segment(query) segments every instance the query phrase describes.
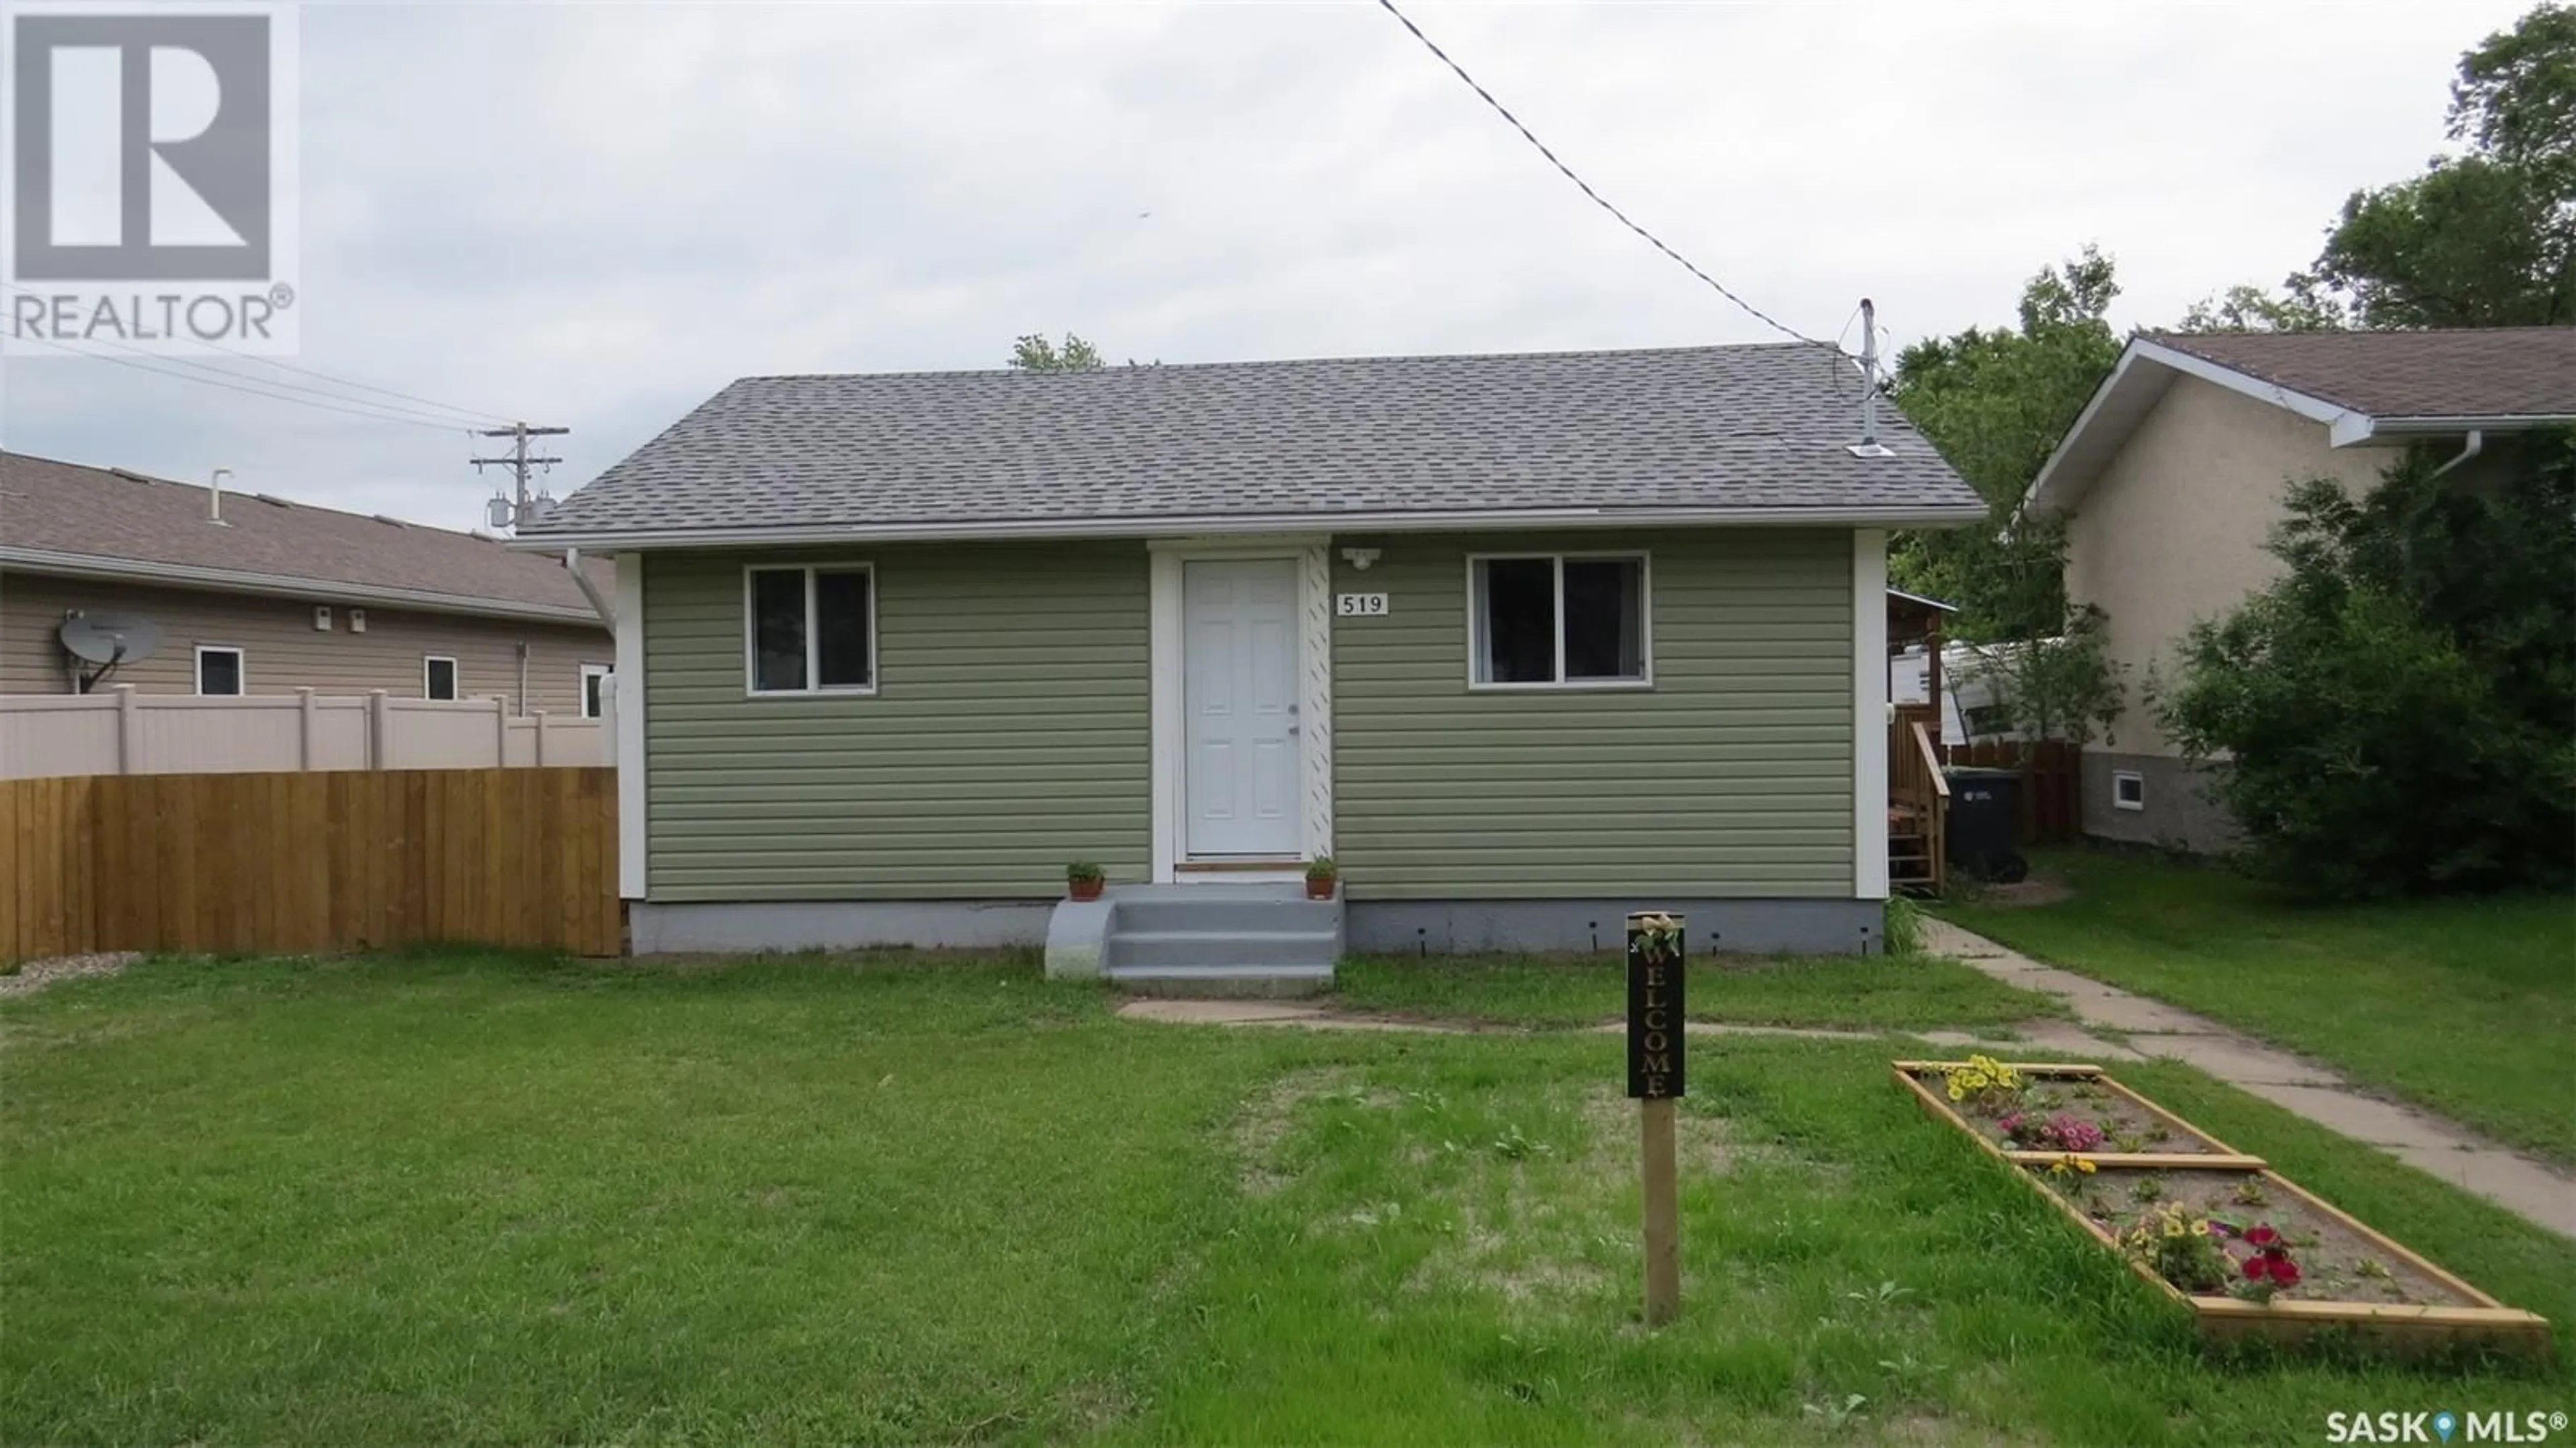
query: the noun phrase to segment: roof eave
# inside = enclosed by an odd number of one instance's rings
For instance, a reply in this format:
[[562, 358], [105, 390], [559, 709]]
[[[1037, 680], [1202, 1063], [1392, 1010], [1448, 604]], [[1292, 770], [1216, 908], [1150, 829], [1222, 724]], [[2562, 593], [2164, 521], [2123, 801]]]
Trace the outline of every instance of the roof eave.
[[2162, 343], [2139, 337], [2129, 343], [2109, 377], [2099, 386], [2037, 474], [2018, 508], [2036, 517], [2071, 511], [2145, 416], [2145, 410], [2116, 422], [2122, 431], [2112, 438], [2093, 435], [2117, 393], [2148, 385], [2142, 363], [2164, 368], [2166, 384], [2173, 375], [2190, 376], [2327, 426], [2332, 446], [2349, 446], [2372, 435], [2376, 421], [2359, 410], [2286, 387]]
[[1389, 533], [1553, 528], [1734, 527], [1932, 528], [1970, 525], [1985, 520], [1986, 510], [1978, 503], [1902, 507], [1646, 508], [1577, 508], [1501, 511], [1379, 512], [1302, 512], [1275, 514], [996, 520], [871, 525], [866, 523], [701, 529], [617, 529], [575, 530], [520, 536], [507, 545], [522, 550], [640, 551], [745, 546], [797, 546], [857, 542], [947, 542], [1337, 533]]
[[2517, 414], [2436, 414], [2371, 417], [2354, 413], [2361, 425], [2336, 428], [2335, 446], [2352, 446], [2393, 436], [2428, 436], [2457, 435], [2473, 431], [2494, 432], [2517, 432], [2549, 427], [2576, 425], [2576, 413]]
[[445, 594], [432, 591], [363, 585], [170, 563], [0, 545], [0, 566], [51, 575], [153, 584], [429, 612], [599, 626], [598, 617], [586, 606], [557, 606]]

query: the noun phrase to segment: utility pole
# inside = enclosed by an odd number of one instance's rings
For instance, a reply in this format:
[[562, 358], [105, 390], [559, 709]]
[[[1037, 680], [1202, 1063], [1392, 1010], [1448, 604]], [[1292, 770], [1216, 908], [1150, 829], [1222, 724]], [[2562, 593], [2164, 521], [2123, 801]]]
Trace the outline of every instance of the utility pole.
[[529, 438], [569, 434], [569, 428], [560, 426], [533, 426], [521, 420], [506, 428], [480, 430], [479, 436], [513, 439], [511, 456], [469, 459], [479, 472], [486, 466], [500, 466], [510, 469], [514, 477], [514, 489], [508, 526], [515, 529], [530, 519], [530, 468], [552, 466], [561, 462], [562, 458], [550, 456], [534, 457], [529, 456]]

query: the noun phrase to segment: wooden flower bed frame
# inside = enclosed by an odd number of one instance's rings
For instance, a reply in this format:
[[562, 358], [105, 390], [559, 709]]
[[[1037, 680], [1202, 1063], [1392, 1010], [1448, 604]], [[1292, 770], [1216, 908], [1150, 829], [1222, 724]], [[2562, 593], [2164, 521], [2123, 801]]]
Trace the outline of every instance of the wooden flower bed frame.
[[2113, 1079], [2097, 1065], [2066, 1063], [2006, 1063], [2033, 1082], [2091, 1082], [2207, 1148], [2197, 1152], [2128, 1152], [2097, 1150], [2083, 1153], [2102, 1176], [2176, 1170], [2257, 1173], [2270, 1191], [2295, 1200], [2306, 1211], [2333, 1222], [2468, 1305], [2275, 1298], [2268, 1303], [2184, 1291], [2121, 1248], [2116, 1236], [2033, 1173], [2066, 1156], [2065, 1152], [2016, 1150], [1999, 1143], [1920, 1078], [1964, 1064], [1946, 1061], [1894, 1061], [1894, 1077], [1933, 1116], [1957, 1128], [2102, 1245], [2118, 1254], [2136, 1275], [2193, 1313], [2204, 1342], [2231, 1342], [2258, 1339], [2295, 1343], [2327, 1330], [2340, 1330], [2401, 1353], [2421, 1353], [2469, 1342], [2545, 1359], [2551, 1352], [2550, 1322], [2538, 1315], [2506, 1305], [2273, 1171], [2264, 1159], [2240, 1152]]

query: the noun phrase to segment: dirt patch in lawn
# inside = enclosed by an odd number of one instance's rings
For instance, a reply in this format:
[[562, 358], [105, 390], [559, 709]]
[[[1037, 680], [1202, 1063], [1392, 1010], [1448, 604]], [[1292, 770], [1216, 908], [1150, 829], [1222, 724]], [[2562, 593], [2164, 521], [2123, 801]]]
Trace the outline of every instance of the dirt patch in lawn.
[[2011, 884], [1988, 884], [1973, 893], [1974, 903], [2002, 908], [2028, 908], [2057, 904], [2072, 899], [2075, 892], [2064, 879], [2045, 876], [2034, 876]]
[[1330, 1096], [1383, 1109], [1399, 1104], [1401, 1098], [1394, 1092], [1368, 1088], [1358, 1067], [1341, 1066], [1293, 1071], [1273, 1080], [1247, 1100], [1235, 1120], [1231, 1138], [1238, 1163], [1238, 1185], [1247, 1197], [1273, 1196], [1293, 1180], [1293, 1173], [1285, 1167], [1283, 1147], [1293, 1133], [1296, 1115], [1305, 1104]]

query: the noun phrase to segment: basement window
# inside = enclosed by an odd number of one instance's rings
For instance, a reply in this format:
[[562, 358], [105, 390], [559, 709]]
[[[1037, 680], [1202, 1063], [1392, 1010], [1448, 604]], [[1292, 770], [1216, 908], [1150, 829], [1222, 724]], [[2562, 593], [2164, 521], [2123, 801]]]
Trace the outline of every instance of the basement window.
[[244, 653], [239, 647], [199, 646], [195, 651], [196, 693], [202, 696], [239, 696], [245, 692]]
[[755, 694], [874, 693], [874, 629], [873, 570], [860, 566], [761, 566], [745, 570], [747, 690]]
[[2145, 787], [2142, 772], [2121, 770], [2112, 774], [2112, 803], [2116, 809], [2141, 812], [2145, 806]]
[[458, 684], [457, 663], [453, 657], [424, 656], [424, 698], [429, 700], [452, 701], [458, 698]]
[[1475, 689], [1637, 687], [1651, 683], [1648, 626], [1648, 559], [1643, 555], [1537, 555], [1473, 557], [1469, 560], [1470, 683]]

